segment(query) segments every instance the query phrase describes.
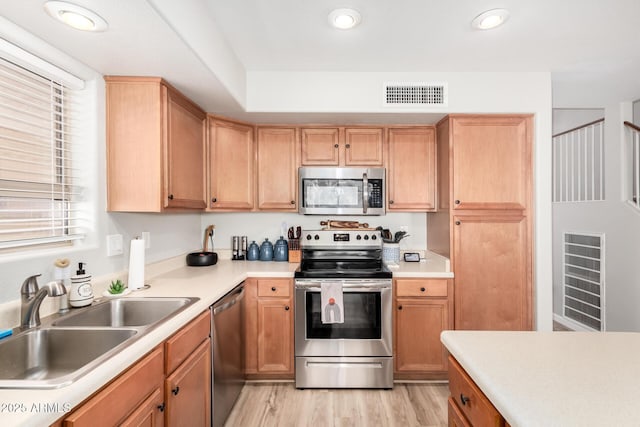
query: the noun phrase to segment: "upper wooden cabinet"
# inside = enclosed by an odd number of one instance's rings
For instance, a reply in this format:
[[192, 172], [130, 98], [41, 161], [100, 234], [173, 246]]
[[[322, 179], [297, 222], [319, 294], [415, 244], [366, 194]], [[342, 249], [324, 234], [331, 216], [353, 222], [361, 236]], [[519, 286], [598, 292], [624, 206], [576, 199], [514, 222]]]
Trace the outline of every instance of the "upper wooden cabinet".
[[160, 78], [106, 76], [107, 179], [107, 210], [112, 211], [137, 212], [158, 212], [174, 209], [201, 209], [205, 208], [205, 112]]
[[457, 210], [462, 209], [526, 209], [531, 197], [531, 131], [531, 116], [453, 116], [451, 120], [452, 162], [455, 166], [452, 172], [452, 208]]
[[297, 182], [297, 172], [299, 165], [299, 158], [300, 146], [296, 127], [257, 127], [257, 175], [258, 197], [257, 206], [259, 210], [297, 211], [297, 195], [298, 191]]
[[383, 166], [383, 128], [373, 127], [304, 127], [300, 129], [301, 135], [301, 149], [302, 155], [301, 164], [305, 166], [315, 165], [320, 166]]
[[225, 120], [209, 115], [208, 122], [209, 193], [208, 210], [217, 211], [229, 211], [252, 210], [254, 206], [254, 190], [255, 186], [254, 177], [255, 158], [254, 127], [247, 124]]
[[435, 131], [434, 127], [406, 127], [402, 128], [389, 128], [387, 136], [387, 195], [389, 211], [434, 211], [436, 207], [436, 152]]

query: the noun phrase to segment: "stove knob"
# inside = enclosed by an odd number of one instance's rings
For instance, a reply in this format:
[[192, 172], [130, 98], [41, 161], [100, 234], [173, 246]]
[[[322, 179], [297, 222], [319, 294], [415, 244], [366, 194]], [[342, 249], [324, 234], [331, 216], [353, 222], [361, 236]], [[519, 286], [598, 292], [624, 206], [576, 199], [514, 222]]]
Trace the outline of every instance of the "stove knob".
[[372, 235], [371, 239], [374, 240], [378, 239], [377, 238], [377, 236], [376, 235]]
[[315, 240], [319, 240], [320, 238], [320, 236], [316, 234], [314, 237]]
[[369, 236], [367, 235], [365, 235], [364, 238], [365, 240], [369, 240]]
[[357, 235], [356, 238], [357, 240], [361, 240], [362, 238], [362, 236], [361, 235]]
[[310, 234], [306, 236], [307, 241], [308, 240], [311, 240], [312, 238], [312, 237]]

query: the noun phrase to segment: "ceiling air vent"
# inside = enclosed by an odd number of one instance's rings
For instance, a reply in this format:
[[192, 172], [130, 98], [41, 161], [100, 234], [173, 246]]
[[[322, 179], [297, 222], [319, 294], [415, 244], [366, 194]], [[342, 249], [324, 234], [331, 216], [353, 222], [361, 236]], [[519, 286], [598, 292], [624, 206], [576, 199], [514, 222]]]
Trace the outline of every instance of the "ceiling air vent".
[[448, 101], [447, 84], [443, 83], [403, 82], [405, 83], [384, 83], [384, 106], [446, 106]]

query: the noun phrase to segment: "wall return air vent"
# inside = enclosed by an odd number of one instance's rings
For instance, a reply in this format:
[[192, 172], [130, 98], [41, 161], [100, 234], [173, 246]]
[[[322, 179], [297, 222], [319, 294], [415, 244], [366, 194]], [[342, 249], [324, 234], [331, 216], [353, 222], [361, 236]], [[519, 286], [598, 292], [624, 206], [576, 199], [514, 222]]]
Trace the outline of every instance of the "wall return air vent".
[[434, 106], [447, 106], [448, 100], [448, 93], [447, 83], [402, 82], [395, 82], [391, 83], [384, 83], [384, 100], [383, 104], [386, 106], [407, 107]]

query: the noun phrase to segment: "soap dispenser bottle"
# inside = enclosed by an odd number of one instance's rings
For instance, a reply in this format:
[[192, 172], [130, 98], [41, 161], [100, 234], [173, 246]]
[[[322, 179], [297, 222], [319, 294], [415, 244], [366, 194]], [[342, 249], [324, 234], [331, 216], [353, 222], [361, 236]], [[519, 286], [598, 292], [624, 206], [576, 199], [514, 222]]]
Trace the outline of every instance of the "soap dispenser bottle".
[[72, 307], [82, 307], [90, 305], [93, 302], [94, 298], [91, 282], [91, 275], [87, 274], [86, 273], [84, 268], [87, 263], [80, 262], [78, 265], [78, 269], [75, 275], [71, 277], [71, 289], [69, 293], [69, 302]]

